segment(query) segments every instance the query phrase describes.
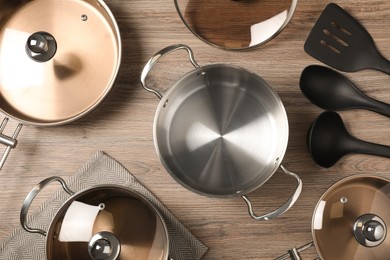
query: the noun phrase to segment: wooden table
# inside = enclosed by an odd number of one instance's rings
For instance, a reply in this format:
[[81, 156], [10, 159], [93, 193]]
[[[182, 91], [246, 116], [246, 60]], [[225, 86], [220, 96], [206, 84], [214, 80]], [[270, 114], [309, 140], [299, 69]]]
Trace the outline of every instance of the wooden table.
[[[381, 176], [390, 176], [390, 159], [364, 155], [351, 155], [345, 157], [330, 169], [321, 168], [312, 161], [306, 147], [306, 133], [311, 122], [323, 111], [310, 103], [301, 93], [299, 87], [299, 79], [304, 66], [320, 63], [304, 52], [303, 45], [308, 34], [323, 9], [330, 1], [318, 0], [300, 0], [292, 21], [280, 35], [266, 45], [247, 52], [224, 51], [208, 45], [194, 36], [181, 21], [171, 0], [110, 0], [106, 1], [117, 18], [123, 38], [123, 61], [117, 83], [111, 95], [91, 114], [73, 123], [56, 127], [41, 127], [25, 126], [22, 130], [17, 148], [11, 152], [9, 159], [0, 174], [0, 240], [5, 239], [19, 224], [19, 213], [23, 200], [32, 187], [45, 177], [57, 175], [67, 178], [75, 174], [77, 170], [99, 150], [104, 151], [120, 162], [157, 196], [188, 229], [210, 248], [204, 259], [272, 259], [284, 253], [289, 249], [311, 241], [311, 217], [318, 199], [329, 186], [342, 178], [354, 174], [373, 174]], [[249, 217], [245, 203], [241, 198], [217, 199], [200, 196], [183, 188], [167, 173], [157, 157], [153, 143], [152, 128], [155, 110], [159, 101], [155, 95], [145, 92], [139, 84], [140, 73], [145, 63], [156, 51], [174, 43], [183, 43], [192, 47], [199, 64], [226, 63], [241, 66], [262, 76], [279, 93], [289, 116], [290, 132], [289, 144], [283, 163], [287, 167], [301, 176], [304, 186], [300, 199], [292, 209], [277, 219], [265, 222], [254, 221]], [[384, 56], [390, 57], [390, 5], [389, 1], [369, 0], [356, 1], [346, 0], [337, 2], [361, 21], [372, 35]], [[356, 110], [340, 112], [349, 131], [360, 139], [390, 145], [390, 120], [372, 112]], [[265, 212], [272, 210], [286, 200], [295, 185], [293, 180], [282, 174], [277, 173], [261, 188], [250, 194], [258, 211]], [[166, 58], [164, 62], [158, 65], [150, 80], [154, 86], [169, 86], [185, 73], [192, 69], [184, 52], [177, 52]], [[390, 103], [390, 77], [375, 70], [345, 74], [370, 96]], [[53, 185], [42, 192], [32, 206], [38, 207], [59, 186]], [[306, 260], [315, 257], [315, 249], [304, 254]], [[11, 133], [16, 122], [12, 122], [5, 132]]]

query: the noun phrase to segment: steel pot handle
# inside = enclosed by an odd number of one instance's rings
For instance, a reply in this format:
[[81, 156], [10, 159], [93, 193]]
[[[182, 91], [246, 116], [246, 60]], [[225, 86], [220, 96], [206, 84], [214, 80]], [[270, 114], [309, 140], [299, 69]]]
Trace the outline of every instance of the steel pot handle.
[[1, 170], [5, 163], [11, 151], [11, 149], [15, 148], [17, 144], [17, 139], [16, 139], [20, 132], [23, 125], [19, 123], [12, 136], [12, 137], [2, 134], [7, 124], [9, 119], [5, 117], [2, 122], [0, 126], [0, 143], [6, 146], [6, 148], [0, 160], [0, 170]]
[[32, 203], [37, 194], [46, 186], [52, 182], [57, 181], [61, 184], [63, 188], [69, 195], [73, 195], [74, 193], [73, 191], [69, 189], [65, 182], [61, 177], [54, 176], [45, 179], [42, 181], [32, 189], [25, 199], [22, 206], [20, 216], [20, 221], [21, 225], [27, 232], [34, 233], [38, 233], [44, 236], [46, 236], [47, 232], [41, 229], [37, 229], [31, 228], [27, 225], [27, 214]]
[[284, 213], [292, 207], [299, 197], [302, 190], [302, 182], [299, 176], [296, 174], [287, 170], [282, 164], [280, 167], [286, 174], [296, 178], [297, 182], [297, 187], [292, 195], [282, 206], [275, 210], [271, 212], [264, 215], [259, 216], [254, 213], [252, 204], [250, 200], [246, 195], [242, 196], [242, 197], [245, 201], [247, 204], [249, 213], [252, 218], [256, 220], [269, 220], [277, 217]]
[[188, 52], [189, 57], [190, 61], [195, 68], [199, 68], [200, 67], [194, 58], [194, 55], [191, 48], [189, 46], [182, 44], [175, 44], [177, 45], [172, 45], [165, 48], [156, 53], [153, 57], [149, 59], [149, 60], [144, 67], [144, 68], [141, 74], [141, 79], [140, 79], [142, 87], [147, 91], [154, 93], [160, 99], [162, 98], [162, 94], [156, 90], [148, 87], [146, 85], [146, 79], [153, 67], [161, 58], [170, 53], [177, 50], [184, 49]]

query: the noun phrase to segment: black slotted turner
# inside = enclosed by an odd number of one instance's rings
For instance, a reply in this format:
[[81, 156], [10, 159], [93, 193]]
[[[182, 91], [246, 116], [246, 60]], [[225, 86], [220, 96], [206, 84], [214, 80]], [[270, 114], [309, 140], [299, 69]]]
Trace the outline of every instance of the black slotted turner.
[[365, 69], [375, 69], [386, 73], [390, 75], [390, 61], [383, 57], [379, 52], [376, 47], [373, 39], [366, 29], [354, 18], [337, 4], [329, 3], [321, 14], [309, 35], [305, 43], [304, 48], [307, 53], [322, 62], [336, 69], [347, 72], [353, 72]]

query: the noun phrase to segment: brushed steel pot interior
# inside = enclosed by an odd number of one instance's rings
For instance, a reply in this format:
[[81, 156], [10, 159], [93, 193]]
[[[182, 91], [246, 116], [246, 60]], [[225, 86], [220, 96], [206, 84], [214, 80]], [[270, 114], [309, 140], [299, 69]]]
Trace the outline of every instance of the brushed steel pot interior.
[[173, 178], [186, 187], [196, 192], [211, 196], [239, 196], [250, 192], [265, 183], [273, 174], [279, 166], [285, 153], [288, 141], [288, 121], [284, 107], [279, 97], [273, 90], [261, 77], [242, 68], [223, 64], [204, 66], [194, 70], [187, 74], [165, 93], [158, 106], [154, 123], [154, 140], [158, 154], [164, 165]]
[[[210, 197], [235, 197], [241, 196], [247, 204], [249, 215], [256, 220], [268, 220], [278, 217], [292, 207], [299, 197], [302, 190], [302, 181], [298, 175], [286, 169], [281, 163], [287, 148], [289, 132], [287, 115], [281, 100], [275, 91], [258, 75], [240, 67], [224, 64], [201, 66], [196, 62], [191, 48], [183, 44], [175, 44], [162, 49], [149, 59], [141, 73], [140, 82], [144, 89], [154, 94], [161, 99], [156, 111], [153, 128], [155, 147], [158, 155], [165, 168], [176, 181], [191, 191]], [[279, 168], [290, 177], [294, 177], [297, 183], [296, 189], [287, 201], [277, 209], [262, 215], [257, 215], [247, 194], [263, 185], [275, 172]], [[154, 66], [162, 57], [174, 51], [183, 49], [187, 51], [190, 61], [195, 69], [184, 76], [178, 81], [163, 95], [157, 90], [146, 85], [146, 79]]]

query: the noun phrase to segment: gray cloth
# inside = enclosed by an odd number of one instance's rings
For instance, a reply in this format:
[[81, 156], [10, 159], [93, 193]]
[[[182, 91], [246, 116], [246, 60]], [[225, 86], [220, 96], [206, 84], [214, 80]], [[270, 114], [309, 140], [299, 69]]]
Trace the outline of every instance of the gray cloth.
[[[170, 244], [170, 257], [176, 260], [184, 259], [187, 260], [192, 260], [200, 259], [206, 252], [208, 248], [188, 231], [152, 193], [148, 190], [127, 170], [118, 162], [103, 152], [99, 152], [79, 170], [78, 174], [70, 178], [67, 182], [68, 186], [74, 191], [77, 192], [99, 184], [115, 184], [124, 186], [141, 194], [149, 200], [160, 212], [164, 219], [168, 229]], [[0, 259], [12, 260], [33, 259], [45, 259], [45, 237], [41, 235], [29, 233], [20, 227], [15, 229], [5, 241], [3, 241], [0, 247]], [[39, 228], [46, 230], [57, 211], [61, 206], [69, 197], [67, 193], [61, 189], [51, 196], [47, 201], [42, 204], [40, 208], [31, 214], [27, 222], [30, 227]]]

